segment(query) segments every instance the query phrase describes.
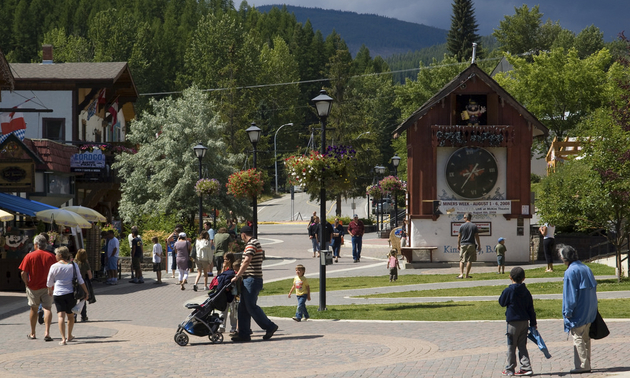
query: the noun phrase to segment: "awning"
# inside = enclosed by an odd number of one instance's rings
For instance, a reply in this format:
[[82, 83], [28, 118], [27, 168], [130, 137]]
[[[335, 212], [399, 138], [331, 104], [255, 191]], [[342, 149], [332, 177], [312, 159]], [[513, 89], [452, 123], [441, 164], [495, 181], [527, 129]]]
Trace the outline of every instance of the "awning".
[[28, 216], [35, 217], [35, 213], [39, 211], [50, 209], [56, 209], [56, 207], [35, 201], [30, 200], [15, 196], [4, 193], [0, 193], [0, 209], [4, 209], [15, 213], [19, 213]]

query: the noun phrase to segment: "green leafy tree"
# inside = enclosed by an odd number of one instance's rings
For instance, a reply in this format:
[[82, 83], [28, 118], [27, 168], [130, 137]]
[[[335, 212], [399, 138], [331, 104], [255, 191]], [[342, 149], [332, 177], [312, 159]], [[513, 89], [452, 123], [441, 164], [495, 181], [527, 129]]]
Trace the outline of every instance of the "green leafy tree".
[[603, 48], [605, 44], [604, 41], [604, 35], [598, 27], [591, 25], [584, 29], [576, 36], [575, 41], [575, 48], [578, 50], [580, 59], [583, 59], [595, 53]]
[[568, 51], [557, 49], [534, 57], [533, 63], [529, 63], [523, 58], [510, 55], [506, 57], [514, 67], [513, 71], [496, 75], [495, 79], [501, 85], [550, 129], [551, 133], [544, 146], [544, 151], [548, 150], [550, 144], [554, 137], [562, 139], [571, 133], [582, 118], [590, 114], [596, 109], [601, 106], [604, 100], [607, 81], [606, 68], [610, 65], [611, 57], [607, 49], [603, 49], [585, 59], [579, 59], [577, 50], [573, 48]]
[[[475, 18], [473, 4], [472, 0], [454, 0], [452, 5], [453, 13], [451, 17], [451, 26], [447, 36], [447, 47], [449, 52], [459, 61], [470, 59], [472, 55], [472, 43], [480, 43], [480, 38], [477, 33], [478, 29], [478, 25]], [[477, 57], [482, 58], [481, 44], [477, 48]]]
[[500, 50], [515, 55], [526, 53], [549, 50], [558, 35], [562, 29], [557, 22], [555, 23], [548, 21], [544, 24], [542, 24], [543, 13], [541, 13], [538, 4], [530, 9], [525, 3], [519, 8], [515, 8], [515, 14], [512, 16], [506, 15], [500, 23], [499, 28], [495, 29], [492, 35], [498, 40]]
[[[93, 57], [91, 46], [88, 40], [80, 36], [66, 35], [65, 29], [61, 28], [55, 28], [44, 34], [43, 44], [53, 44], [54, 52], [54, 60], [56, 63], [71, 62], [88, 62], [92, 61]], [[42, 52], [40, 51], [38, 55], [42, 59]]]
[[[193, 146], [200, 143], [209, 148], [202, 162], [207, 178], [217, 178], [224, 186], [236, 163], [237, 157], [225, 153], [226, 149], [221, 137], [224, 127], [219, 118], [211, 108], [208, 95], [193, 87], [184, 91], [181, 97], [175, 99], [171, 98], [151, 102], [152, 111], [143, 113], [139, 120], [132, 122], [127, 140], [141, 147], [136, 154], [124, 153], [118, 156], [114, 166], [122, 180], [121, 188], [122, 194], [119, 210], [121, 216], [125, 222], [135, 222], [145, 215], [174, 214], [191, 226], [198, 211], [198, 198], [193, 189], [198, 179], [198, 160], [193, 151]], [[204, 201], [206, 211], [213, 207], [226, 211], [233, 210], [237, 213], [245, 213], [245, 204], [226, 194], [223, 188], [219, 195]]]

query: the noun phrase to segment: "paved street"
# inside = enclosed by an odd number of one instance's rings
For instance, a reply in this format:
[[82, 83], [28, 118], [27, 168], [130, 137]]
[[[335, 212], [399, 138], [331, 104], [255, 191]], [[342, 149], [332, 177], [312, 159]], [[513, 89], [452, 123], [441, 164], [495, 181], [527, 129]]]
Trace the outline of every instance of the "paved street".
[[[297, 323], [289, 319], [273, 319], [281, 327], [270, 341], [262, 341], [263, 331], [254, 325], [253, 343], [233, 344], [227, 336], [225, 343], [212, 345], [207, 338], [190, 336], [191, 343], [183, 348], [173, 342], [176, 327], [189, 313], [183, 304], [199, 299], [203, 293], [191, 291], [192, 285], [182, 292], [170, 277], [165, 285], [153, 285], [153, 276], [150, 272], [144, 285], [129, 284], [125, 278], [116, 286], [95, 285], [98, 302], [88, 307], [89, 322], [77, 324], [74, 334], [78, 339], [66, 346], [58, 346], [59, 332], [55, 319], [51, 328], [55, 342], [44, 342], [43, 326], [37, 325], [37, 340], [27, 340], [29, 329], [25, 293], [0, 293], [0, 328], [2, 344], [0, 348], [0, 377], [61, 377], [72, 376], [181, 377], [214, 376], [251, 377], [500, 377], [505, 359], [505, 321], [435, 322], [341, 321], [313, 321]], [[308, 275], [317, 273], [317, 263], [308, 250], [310, 244], [305, 234], [305, 225], [261, 225], [260, 233], [268, 258], [265, 262], [266, 281], [292, 277], [294, 266], [299, 263], [306, 265]], [[630, 365], [627, 361], [627, 352], [630, 348], [630, 321], [606, 319], [612, 334], [608, 338], [593, 342], [593, 372], [582, 377], [630, 376]], [[534, 371], [540, 377], [568, 376], [572, 365], [572, 343], [563, 332], [561, 319], [539, 321], [539, 328], [553, 357], [548, 360], [530, 344], [529, 349]], [[384, 276], [387, 245], [368, 236], [361, 264], [351, 263], [349, 248], [343, 248], [341, 263], [328, 267], [328, 277], [368, 275]], [[277, 297], [261, 297], [261, 304], [295, 306], [295, 300]], [[333, 306], [353, 294], [361, 294], [365, 291], [328, 293], [328, 304]], [[453, 273], [455, 268], [437, 266], [433, 269], [403, 270], [402, 275], [432, 272]], [[446, 287], [481, 284], [486, 282], [465, 281], [440, 285]], [[493, 271], [493, 267], [475, 266], [472, 272]], [[416, 286], [407, 288], [398, 286], [395, 290], [422, 289]], [[423, 303], [409, 304], [422, 311]], [[370, 289], [382, 292], [395, 288]], [[315, 294], [311, 305], [318, 302]]]

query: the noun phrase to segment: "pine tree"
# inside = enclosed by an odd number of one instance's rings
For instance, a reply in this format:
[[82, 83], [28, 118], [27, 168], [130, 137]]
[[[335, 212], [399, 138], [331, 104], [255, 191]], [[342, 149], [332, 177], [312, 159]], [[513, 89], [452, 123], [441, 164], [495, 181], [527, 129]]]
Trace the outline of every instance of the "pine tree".
[[[449, 52], [459, 61], [470, 59], [472, 55], [472, 45], [474, 41], [479, 44], [480, 38], [477, 33], [478, 27], [474, 14], [472, 0], [454, 0], [452, 5], [453, 11], [451, 26], [447, 36], [447, 47]], [[481, 58], [481, 49], [478, 45], [477, 52], [477, 57]]]

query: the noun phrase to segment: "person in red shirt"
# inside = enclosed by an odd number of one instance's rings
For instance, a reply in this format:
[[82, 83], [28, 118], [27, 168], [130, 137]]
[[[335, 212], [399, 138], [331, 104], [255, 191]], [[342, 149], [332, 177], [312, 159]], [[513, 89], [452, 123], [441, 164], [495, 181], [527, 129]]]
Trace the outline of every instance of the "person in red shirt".
[[46, 283], [50, 267], [56, 263], [56, 258], [50, 253], [45, 250], [48, 244], [45, 237], [41, 235], [37, 235], [34, 239], [34, 244], [37, 248], [36, 250], [27, 254], [22, 261], [19, 267], [21, 273], [21, 277], [26, 286], [27, 297], [30, 308], [29, 318], [30, 318], [31, 333], [26, 336], [30, 339], [36, 339], [36, 325], [38, 313], [38, 306], [42, 304], [44, 311], [45, 335], [44, 340], [49, 342], [53, 340], [49, 333], [52, 316], [51, 312], [52, 298], [48, 293], [48, 289]]
[[359, 219], [357, 214], [354, 214], [353, 221], [349, 222], [348, 231], [352, 236], [352, 251], [354, 263], [360, 262], [361, 253], [362, 245], [362, 237], [364, 233], [364, 226], [363, 222]]

